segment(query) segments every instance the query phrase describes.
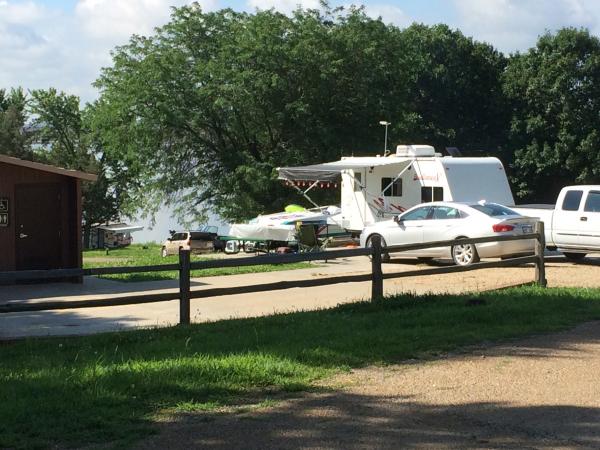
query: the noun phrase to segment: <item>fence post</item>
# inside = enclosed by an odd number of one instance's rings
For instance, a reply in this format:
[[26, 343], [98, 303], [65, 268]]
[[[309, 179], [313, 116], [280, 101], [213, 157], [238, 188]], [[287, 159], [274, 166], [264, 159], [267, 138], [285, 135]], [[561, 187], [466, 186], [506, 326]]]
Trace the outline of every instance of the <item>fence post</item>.
[[185, 325], [190, 324], [190, 250], [179, 249], [179, 283], [180, 305], [180, 325]]
[[537, 258], [536, 263], [536, 267], [535, 276], [537, 284], [542, 287], [546, 287], [547, 281], [545, 275], [545, 263], [544, 259], [545, 243], [545, 233], [544, 224], [542, 221], [538, 221], [535, 227], [535, 231], [538, 235], [535, 244], [535, 255]]
[[374, 301], [383, 297], [383, 283], [382, 264], [381, 239], [379, 235], [375, 235], [371, 237], [372, 253], [371, 257], [372, 267], [372, 291], [371, 300]]

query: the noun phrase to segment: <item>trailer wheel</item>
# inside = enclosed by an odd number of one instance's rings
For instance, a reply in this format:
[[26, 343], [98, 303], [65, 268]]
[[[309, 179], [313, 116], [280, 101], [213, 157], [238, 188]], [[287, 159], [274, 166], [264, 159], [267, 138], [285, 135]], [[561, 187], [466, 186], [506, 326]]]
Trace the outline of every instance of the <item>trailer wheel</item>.
[[565, 252], [563, 253], [566, 258], [571, 261], [581, 261], [584, 257], [585, 259], [586, 254], [584, 253]]
[[[374, 234], [367, 239], [366, 246], [368, 248], [372, 247], [372, 243], [371, 238], [376, 235], [380, 237], [380, 239], [382, 250], [386, 248], [386, 242], [384, 238], [380, 235]], [[388, 263], [391, 259], [389, 253], [384, 251], [382, 251], [381, 257], [381, 261], [384, 263]], [[371, 259], [371, 256], [369, 256], [369, 259]]]
[[[474, 244], [462, 244], [458, 245], [452, 246], [451, 251], [452, 258], [455, 264], [461, 266], [467, 266], [474, 263], [478, 262], [480, 259]], [[465, 238], [466, 237], [460, 237], [456, 239]]]

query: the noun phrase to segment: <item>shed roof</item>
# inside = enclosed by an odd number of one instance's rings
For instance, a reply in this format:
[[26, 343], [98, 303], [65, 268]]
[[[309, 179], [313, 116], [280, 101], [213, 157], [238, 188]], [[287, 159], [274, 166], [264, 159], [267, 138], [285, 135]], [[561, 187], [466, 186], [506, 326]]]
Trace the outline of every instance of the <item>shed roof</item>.
[[66, 169], [31, 161], [21, 159], [1, 154], [0, 155], [0, 163], [3, 163], [32, 169], [76, 178], [89, 181], [97, 181], [97, 175], [74, 170]]

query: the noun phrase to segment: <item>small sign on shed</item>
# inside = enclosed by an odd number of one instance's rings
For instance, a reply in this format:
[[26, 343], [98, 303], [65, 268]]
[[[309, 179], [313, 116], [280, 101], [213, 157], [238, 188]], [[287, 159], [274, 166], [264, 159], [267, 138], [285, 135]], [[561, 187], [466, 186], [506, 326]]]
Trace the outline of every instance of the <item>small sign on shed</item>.
[[9, 223], [9, 202], [8, 198], [0, 198], [0, 227], [8, 227]]

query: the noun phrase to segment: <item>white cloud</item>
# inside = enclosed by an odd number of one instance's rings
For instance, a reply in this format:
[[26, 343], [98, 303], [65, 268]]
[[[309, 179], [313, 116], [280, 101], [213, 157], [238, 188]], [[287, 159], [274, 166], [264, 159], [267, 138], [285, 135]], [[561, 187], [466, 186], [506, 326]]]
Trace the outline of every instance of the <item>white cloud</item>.
[[[0, 89], [19, 86], [29, 89], [54, 87], [79, 96], [85, 101], [93, 100], [97, 94], [91, 83], [98, 77], [101, 67], [111, 64], [110, 51], [117, 45], [125, 44], [131, 34], [151, 34], [154, 28], [168, 22], [171, 12], [170, 5], [179, 6], [192, 2], [185, 0], [79, 0], [72, 12], [46, 6], [42, 0], [0, 0]], [[204, 10], [216, 9], [216, 0], [206, 0], [200, 2]]]
[[587, 27], [593, 30], [598, 26], [598, 19], [600, 11], [600, 4], [595, 0], [554, 0], [550, 1], [540, 0], [453, 0], [460, 20], [455, 25], [468, 35], [472, 35], [477, 39], [486, 41], [505, 52], [523, 51], [535, 45], [537, 38], [547, 30], [552, 31], [565, 26]]
[[272, 8], [283, 13], [288, 14], [300, 7], [304, 9], [322, 9], [319, 0], [248, 0], [247, 4], [251, 9], [268, 10]]
[[388, 4], [368, 4], [365, 8], [365, 13], [369, 16], [373, 18], [381, 17], [384, 23], [391, 24], [401, 27], [405, 27], [411, 24], [413, 21], [404, 11], [396, 6]]

